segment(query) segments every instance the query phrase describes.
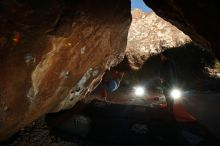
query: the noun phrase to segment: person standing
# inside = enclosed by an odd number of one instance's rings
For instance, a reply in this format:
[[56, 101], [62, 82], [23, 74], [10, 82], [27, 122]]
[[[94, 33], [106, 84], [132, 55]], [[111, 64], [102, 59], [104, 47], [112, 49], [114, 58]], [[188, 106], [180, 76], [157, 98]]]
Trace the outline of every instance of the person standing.
[[170, 57], [168, 52], [166, 51], [165, 51], [160, 54], [161, 65], [160, 70], [160, 79], [164, 96], [165, 96], [167, 104], [167, 107], [168, 111], [173, 112], [173, 108], [174, 100], [170, 95], [170, 90], [171, 92], [172, 87], [176, 85], [176, 67], [174, 62]]

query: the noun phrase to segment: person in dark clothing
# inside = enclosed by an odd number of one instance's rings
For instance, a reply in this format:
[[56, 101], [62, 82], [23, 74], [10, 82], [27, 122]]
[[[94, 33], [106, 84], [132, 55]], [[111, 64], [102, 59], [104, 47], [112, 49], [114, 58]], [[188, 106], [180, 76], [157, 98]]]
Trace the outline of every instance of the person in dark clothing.
[[161, 65], [160, 70], [160, 79], [164, 96], [165, 96], [167, 104], [167, 108], [171, 113], [173, 110], [174, 99], [170, 96], [170, 93], [169, 93], [172, 87], [176, 85], [176, 69], [174, 61], [170, 59], [168, 52], [165, 51], [160, 54]]

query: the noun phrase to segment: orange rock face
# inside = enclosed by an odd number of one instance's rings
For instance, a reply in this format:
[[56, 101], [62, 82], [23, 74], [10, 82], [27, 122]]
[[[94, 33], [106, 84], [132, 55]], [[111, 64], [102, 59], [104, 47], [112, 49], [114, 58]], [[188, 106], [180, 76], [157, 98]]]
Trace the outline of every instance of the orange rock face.
[[0, 17], [1, 21], [0, 26], [0, 140], [6, 139], [18, 130], [45, 113], [58, 111], [64, 109], [71, 108], [79, 100], [94, 89], [100, 81], [105, 70], [117, 64], [123, 59], [127, 41], [127, 34], [131, 22], [130, 5], [130, 0], [108, 0], [104, 2], [101, 0], [79, 0], [69, 1], [65, 0], [61, 1], [55, 0], [41, 0], [19, 1], [10, 0], [0, 2]]

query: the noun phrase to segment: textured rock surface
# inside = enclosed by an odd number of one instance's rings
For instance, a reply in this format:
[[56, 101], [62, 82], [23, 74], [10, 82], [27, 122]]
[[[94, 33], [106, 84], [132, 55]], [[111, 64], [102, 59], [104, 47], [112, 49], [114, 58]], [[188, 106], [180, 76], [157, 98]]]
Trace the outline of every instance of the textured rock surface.
[[21, 129], [18, 133], [8, 140], [3, 143], [0, 143], [4, 146], [79, 146], [77, 143], [66, 141], [60, 138], [57, 138], [51, 134], [50, 130], [43, 117], [33, 122], [26, 127]]
[[219, 18], [220, 11], [218, 3], [218, 1], [200, 0], [148, 0], [144, 0], [147, 5], [153, 9], [156, 13], [156, 14], [170, 22], [176, 26], [181, 30], [191, 37], [194, 42], [196, 42], [206, 48], [212, 48], [216, 54], [219, 59], [220, 59], [220, 24], [220, 16]]
[[105, 70], [116, 64], [123, 58], [127, 40], [127, 35], [131, 20], [130, 7], [130, 0], [108, 0], [104, 2], [101, 0], [77, 0], [71, 1], [65, 0], [61, 1], [57, 0], [27, 0], [23, 1], [8, 0], [0, 2], [0, 69], [0, 140], [7, 138], [18, 130], [43, 114], [72, 107], [75, 103], [98, 84]]
[[191, 41], [191, 39], [181, 31], [174, 26], [168, 22], [157, 16], [154, 12], [146, 13], [138, 9], [134, 9], [133, 11], [132, 9], [132, 21], [128, 36], [128, 42], [126, 51], [126, 55], [128, 59], [129, 63], [132, 68], [136, 69], [140, 68], [147, 59], [152, 55], [158, 54], [160, 52], [167, 48], [177, 47]]

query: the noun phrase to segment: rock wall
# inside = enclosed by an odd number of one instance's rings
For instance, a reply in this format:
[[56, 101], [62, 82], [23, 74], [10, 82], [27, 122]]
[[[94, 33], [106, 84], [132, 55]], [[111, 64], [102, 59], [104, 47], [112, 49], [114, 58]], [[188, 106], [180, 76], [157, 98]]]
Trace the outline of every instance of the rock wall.
[[206, 48], [212, 48], [214, 51], [218, 59], [220, 59], [220, 24], [220, 20], [219, 13], [220, 15], [220, 10], [218, 6], [218, 1], [200, 0], [148, 0], [144, 0], [146, 4], [154, 10], [156, 14], [175, 25], [177, 27], [192, 38], [193, 41], [201, 45]]
[[126, 55], [128, 59], [130, 66], [134, 69], [139, 69], [150, 56], [155, 55], [165, 50], [166, 49], [171, 48], [178, 47], [187, 43], [191, 42], [191, 39], [181, 31], [170, 23], [164, 20], [155, 14], [154, 12], [146, 13], [138, 9], [134, 9], [133, 11], [132, 9], [132, 21], [131, 26], [129, 30], [128, 37], [128, 42], [126, 50]]
[[58, 111], [62, 109], [71, 108], [80, 99], [86, 94], [94, 89], [100, 81], [105, 70], [117, 64], [123, 59], [124, 51], [126, 47], [128, 30], [131, 22], [130, 5], [130, 0], [107, 0], [104, 2], [101, 0], [76, 0], [72, 1], [64, 0], [9, 0], [0, 2], [0, 69], [0, 140], [6, 139], [18, 130], [45, 113]]

